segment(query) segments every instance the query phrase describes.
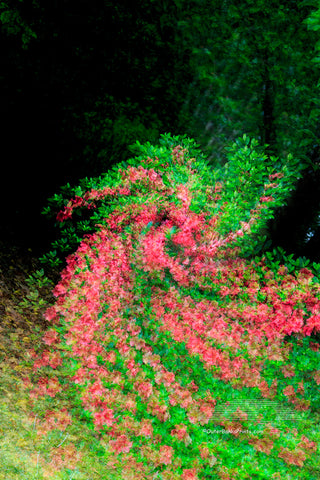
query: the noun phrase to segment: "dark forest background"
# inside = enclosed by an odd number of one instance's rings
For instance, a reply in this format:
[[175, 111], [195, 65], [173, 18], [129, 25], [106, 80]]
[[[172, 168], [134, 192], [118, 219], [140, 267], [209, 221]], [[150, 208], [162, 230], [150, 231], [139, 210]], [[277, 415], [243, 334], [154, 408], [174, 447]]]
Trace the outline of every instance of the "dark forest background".
[[319, 123], [320, 9], [318, 1], [268, 0], [94, 0], [7, 0], [0, 2], [1, 47], [0, 104], [2, 121], [1, 136], [1, 212], [0, 233], [3, 243], [20, 245], [42, 254], [53, 239], [53, 225], [41, 213], [48, 199], [67, 183], [75, 186], [80, 178], [96, 176], [133, 155], [129, 148], [136, 140], [156, 142], [162, 133], [186, 134], [197, 140], [213, 166], [225, 163], [224, 147], [244, 133], [267, 145], [266, 152], [284, 161], [291, 154], [306, 166], [286, 206], [278, 210], [268, 232], [272, 246], [281, 246], [288, 252], [320, 262], [320, 176]]

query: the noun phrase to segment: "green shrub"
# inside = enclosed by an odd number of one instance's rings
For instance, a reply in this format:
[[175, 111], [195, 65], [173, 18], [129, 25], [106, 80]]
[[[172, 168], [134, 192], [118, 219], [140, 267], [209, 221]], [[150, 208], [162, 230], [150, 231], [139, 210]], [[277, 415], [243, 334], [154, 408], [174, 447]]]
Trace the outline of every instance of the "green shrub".
[[[61, 209], [57, 216], [62, 232], [61, 243], [56, 245], [58, 253], [76, 248], [68, 257], [59, 282], [53, 292], [58, 301], [44, 314], [52, 326], [43, 337], [44, 351], [33, 354], [36, 385], [29, 384], [31, 398], [47, 398], [49, 414], [60, 419], [46, 428], [67, 428], [73, 416], [91, 427], [113, 458], [108, 465], [121, 470], [124, 478], [152, 478], [192, 480], [199, 478], [283, 478], [316, 479], [319, 472], [317, 449], [319, 425], [312, 416], [319, 407], [319, 345], [310, 339], [311, 334], [320, 330], [320, 292], [318, 279], [303, 263], [291, 271], [277, 259], [277, 252], [257, 256], [259, 236], [274, 208], [284, 201], [293, 185], [294, 160], [289, 158], [283, 165], [265, 157], [255, 142], [244, 137], [229, 149], [229, 166], [213, 172], [192, 139], [162, 135], [158, 146], [136, 143], [134, 150], [137, 156], [114, 167], [111, 172], [96, 179], [86, 180], [72, 191], [74, 197], [67, 202], [61, 194], [54, 199]], [[64, 405], [67, 397], [74, 409], [52, 411], [52, 405]]]

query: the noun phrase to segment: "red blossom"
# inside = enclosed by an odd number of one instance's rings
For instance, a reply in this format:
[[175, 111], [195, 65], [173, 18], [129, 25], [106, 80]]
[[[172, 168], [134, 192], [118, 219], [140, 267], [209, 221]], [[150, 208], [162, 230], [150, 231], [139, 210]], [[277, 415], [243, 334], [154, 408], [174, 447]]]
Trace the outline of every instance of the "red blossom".
[[287, 385], [289, 386], [285, 387], [283, 391], [284, 395], [288, 396], [291, 397], [289, 396], [293, 396], [295, 395], [295, 391], [292, 385]]
[[139, 394], [145, 399], [150, 397], [152, 393], [153, 389], [152, 384], [149, 382], [142, 382], [138, 384], [137, 383], [136, 387]]
[[192, 468], [194, 469], [184, 469], [182, 474], [181, 477], [182, 480], [198, 480], [198, 478], [196, 468]]
[[315, 381], [318, 384], [316, 385], [320, 385], [320, 370], [317, 371], [313, 373], [313, 377]]
[[289, 377], [294, 377], [295, 375], [295, 370], [294, 366], [290, 365], [284, 365], [281, 370], [286, 378]]
[[305, 435], [302, 435], [301, 440], [301, 442], [296, 446], [299, 447], [310, 452], [316, 452], [317, 450], [317, 443], [309, 440]]
[[306, 324], [303, 329], [304, 336], [305, 335], [311, 335], [311, 334], [313, 330], [318, 331], [320, 331], [320, 314], [319, 314], [311, 316], [307, 319]]
[[183, 424], [179, 424], [181, 425], [177, 425], [175, 429], [171, 430], [171, 435], [175, 436], [180, 440], [182, 440], [186, 438], [188, 434], [187, 431], [187, 427]]
[[59, 339], [59, 337], [57, 331], [53, 330], [48, 330], [44, 335], [42, 339], [46, 345], [50, 345], [58, 343]]
[[160, 457], [159, 459], [160, 463], [165, 464], [167, 465], [172, 463], [172, 458], [174, 451], [172, 447], [171, 446], [163, 445], [161, 446], [160, 447]]
[[128, 453], [130, 450], [134, 442], [130, 442], [126, 435], [121, 435], [115, 440], [110, 440], [109, 443], [111, 450], [118, 454], [123, 452]]
[[274, 446], [273, 441], [272, 439], [264, 438], [257, 438], [253, 439], [249, 439], [248, 442], [250, 444], [257, 450], [265, 453], [270, 456], [271, 450], [272, 450]]
[[141, 422], [140, 430], [139, 431], [139, 435], [147, 436], [151, 437], [153, 433], [153, 428], [151, 422], [147, 420], [145, 420]]
[[207, 447], [203, 447], [201, 448], [200, 449], [200, 454], [201, 458], [205, 459], [209, 457], [210, 453], [209, 449]]
[[99, 429], [103, 427], [104, 425], [111, 426], [112, 426], [115, 421], [113, 414], [114, 414], [113, 410], [108, 408], [105, 408], [105, 409], [99, 412], [95, 412], [94, 415], [94, 419], [95, 429]]
[[300, 467], [302, 467], [306, 458], [306, 456], [304, 452], [300, 449], [295, 450], [291, 450], [287, 448], [280, 447], [280, 452], [278, 456], [283, 459], [286, 463], [296, 465]]
[[271, 196], [263, 196], [259, 198], [260, 202], [269, 202], [274, 200], [275, 199]]

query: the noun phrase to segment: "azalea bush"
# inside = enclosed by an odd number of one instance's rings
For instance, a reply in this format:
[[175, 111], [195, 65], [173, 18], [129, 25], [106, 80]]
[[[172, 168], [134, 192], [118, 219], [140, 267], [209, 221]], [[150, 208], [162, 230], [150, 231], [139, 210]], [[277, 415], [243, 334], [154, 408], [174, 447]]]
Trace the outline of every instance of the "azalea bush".
[[[320, 437], [319, 421], [320, 347], [314, 337], [320, 329], [320, 287], [316, 263], [307, 268], [303, 259], [298, 262], [281, 251], [265, 252], [261, 246], [267, 242], [265, 227], [275, 208], [285, 203], [302, 167], [290, 157], [283, 161], [265, 156], [255, 141], [244, 136], [229, 148], [227, 164], [213, 170], [192, 139], [162, 135], [159, 145], [137, 143], [134, 148], [137, 157], [115, 166], [112, 171], [96, 179], [85, 179], [76, 189], [66, 188], [73, 196], [67, 201], [62, 193], [51, 200], [47, 213], [53, 212], [55, 203], [60, 209], [56, 217], [61, 226], [61, 239], [44, 259], [56, 265], [63, 253], [75, 248], [68, 256], [59, 282], [53, 292], [57, 300], [44, 314], [51, 326], [44, 335], [42, 351], [30, 351], [34, 373], [25, 383], [33, 400], [46, 399], [48, 410], [43, 420], [42, 434], [55, 430], [67, 431], [75, 417], [89, 426], [109, 457], [108, 468], [123, 478], [157, 478], [165, 480], [280, 478], [317, 479], [320, 471], [318, 444]], [[77, 451], [66, 442], [64, 446], [73, 452], [71, 469], [77, 462]], [[60, 466], [64, 465], [62, 452]]]

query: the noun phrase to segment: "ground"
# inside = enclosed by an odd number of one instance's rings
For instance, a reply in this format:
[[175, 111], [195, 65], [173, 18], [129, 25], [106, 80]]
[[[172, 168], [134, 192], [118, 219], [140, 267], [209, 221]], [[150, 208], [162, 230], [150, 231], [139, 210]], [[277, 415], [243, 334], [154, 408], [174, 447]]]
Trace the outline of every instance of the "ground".
[[[26, 281], [29, 276], [42, 269], [43, 267], [39, 261], [33, 254], [31, 250], [25, 250], [21, 247], [9, 246], [8, 244], [0, 243], [0, 350], [0, 364], [4, 362], [15, 370], [26, 349], [31, 348], [33, 343], [39, 341], [34, 334], [36, 332], [45, 331], [47, 324], [42, 314], [45, 309], [45, 304], [37, 309], [22, 307], [19, 304], [28, 298], [34, 289]], [[49, 288], [44, 296], [48, 303], [52, 299]]]

